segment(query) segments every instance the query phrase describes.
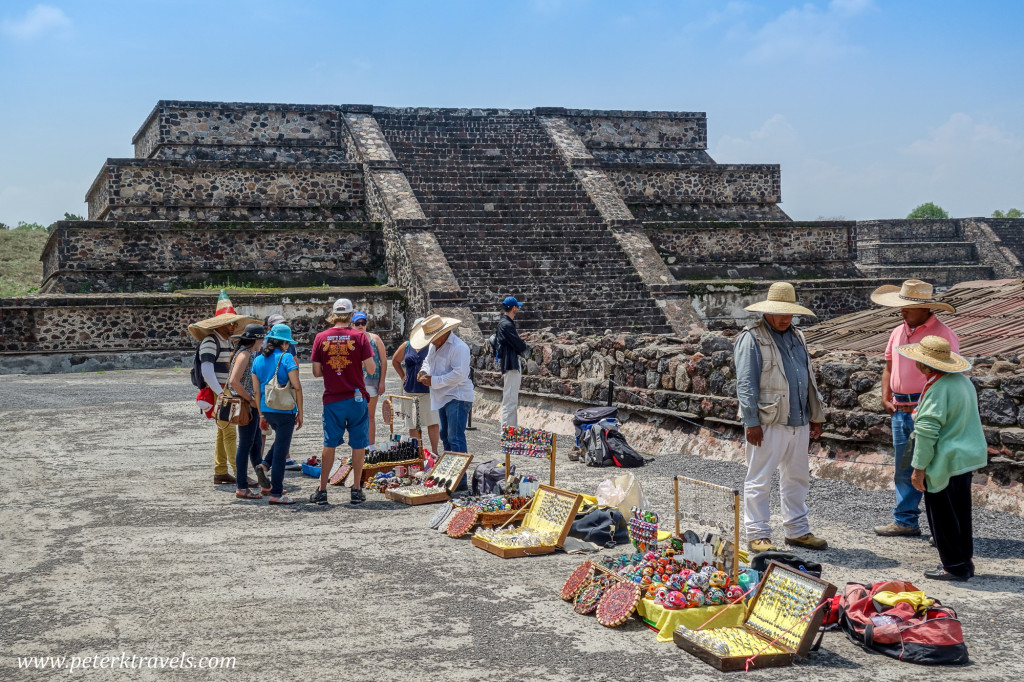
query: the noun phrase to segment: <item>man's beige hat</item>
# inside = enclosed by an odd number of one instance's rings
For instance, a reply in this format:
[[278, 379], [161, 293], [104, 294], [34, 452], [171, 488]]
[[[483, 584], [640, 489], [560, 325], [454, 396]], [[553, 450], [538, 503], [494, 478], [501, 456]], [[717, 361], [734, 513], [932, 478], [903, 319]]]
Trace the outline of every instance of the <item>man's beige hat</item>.
[[240, 322], [247, 324], [255, 323], [262, 324], [261, 320], [253, 317], [234, 313], [226, 313], [191, 324], [188, 328], [189, 333], [197, 340], [201, 340], [213, 333], [218, 328]]
[[959, 373], [971, 369], [971, 364], [959, 354], [952, 352], [949, 341], [943, 337], [935, 336], [925, 336], [920, 343], [898, 346], [896, 350], [901, 355], [911, 360], [917, 361], [934, 369], [949, 373]]
[[796, 298], [794, 286], [787, 282], [775, 282], [770, 287], [767, 294], [767, 299], [747, 306], [745, 310], [752, 312], [758, 312], [770, 314], [791, 315], [808, 315], [815, 316], [814, 312], [796, 303]]
[[436, 314], [425, 318], [419, 325], [415, 325], [412, 330], [409, 341], [410, 345], [416, 350], [420, 350], [425, 347], [435, 338], [461, 325], [461, 320], [453, 318], [447, 318]]
[[884, 285], [876, 289], [870, 297], [875, 304], [887, 307], [900, 308], [927, 308], [941, 310], [952, 313], [956, 310], [951, 304], [933, 300], [933, 285], [919, 280], [907, 280], [899, 287], [892, 285]]

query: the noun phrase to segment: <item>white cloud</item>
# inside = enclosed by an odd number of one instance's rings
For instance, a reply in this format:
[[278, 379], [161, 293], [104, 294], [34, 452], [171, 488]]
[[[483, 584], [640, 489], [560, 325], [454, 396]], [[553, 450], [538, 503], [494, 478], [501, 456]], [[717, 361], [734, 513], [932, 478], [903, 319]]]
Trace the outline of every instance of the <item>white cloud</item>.
[[857, 47], [848, 40], [846, 33], [846, 21], [873, 8], [872, 0], [832, 0], [825, 10], [811, 3], [792, 7], [756, 30], [750, 38], [753, 45], [747, 56], [752, 61], [770, 61], [793, 58], [815, 61], [831, 59], [857, 51]]
[[70, 28], [72, 23], [69, 17], [59, 8], [43, 4], [38, 4], [27, 12], [21, 19], [12, 20], [6, 19], [0, 22], [0, 30], [4, 34], [19, 40], [32, 40], [49, 33], [59, 32]]
[[713, 148], [712, 155], [719, 163], [779, 163], [780, 154], [788, 156], [804, 147], [797, 131], [782, 114], [775, 114], [760, 127], [744, 137], [723, 136]]

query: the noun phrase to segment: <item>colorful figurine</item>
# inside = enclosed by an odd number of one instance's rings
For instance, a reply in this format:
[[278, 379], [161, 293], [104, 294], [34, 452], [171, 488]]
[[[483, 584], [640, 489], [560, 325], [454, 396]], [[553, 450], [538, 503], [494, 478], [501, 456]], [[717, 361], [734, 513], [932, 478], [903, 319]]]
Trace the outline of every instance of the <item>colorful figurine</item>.
[[744, 589], [738, 585], [732, 585], [727, 588], [726, 593], [727, 599], [731, 602], [735, 602], [743, 597], [745, 593]]
[[692, 588], [687, 590], [685, 597], [688, 607], [692, 608], [696, 608], [704, 605], [704, 594], [700, 589]]
[[685, 608], [689, 605], [687, 599], [682, 592], [675, 590], [668, 592], [663, 604], [664, 608], [675, 610]]
[[729, 580], [728, 574], [723, 571], [719, 570], [710, 574], [709, 581], [709, 586], [715, 588], [724, 589], [728, 586]]
[[717, 587], [710, 587], [705, 594], [705, 602], [710, 605], [718, 605], [725, 604], [727, 600], [725, 592], [721, 589]]

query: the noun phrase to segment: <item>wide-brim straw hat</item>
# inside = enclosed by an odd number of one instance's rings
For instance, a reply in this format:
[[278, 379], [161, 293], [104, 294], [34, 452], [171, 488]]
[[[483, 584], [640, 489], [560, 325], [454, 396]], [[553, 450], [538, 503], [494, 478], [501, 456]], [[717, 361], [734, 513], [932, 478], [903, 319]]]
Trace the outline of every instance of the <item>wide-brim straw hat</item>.
[[417, 351], [427, 346], [432, 340], [448, 331], [452, 330], [460, 326], [462, 321], [458, 319], [444, 317], [435, 314], [427, 317], [418, 324], [413, 327], [409, 340], [410, 345]]
[[223, 314], [189, 325], [188, 331], [195, 339], [200, 341], [207, 336], [211, 334], [218, 328], [240, 322], [261, 324], [261, 320], [250, 316], [233, 313], [223, 313]]
[[901, 286], [885, 285], [878, 287], [870, 296], [871, 301], [878, 305], [895, 308], [929, 308], [954, 313], [956, 309], [950, 304], [934, 300], [933, 285], [919, 280], [906, 280]]
[[971, 369], [971, 363], [958, 354], [952, 351], [949, 341], [942, 337], [930, 335], [923, 338], [921, 342], [896, 347], [897, 352], [904, 357], [924, 364], [934, 369], [949, 373], [959, 373]]
[[807, 308], [796, 303], [795, 287], [787, 282], [776, 282], [771, 285], [768, 291], [766, 300], [755, 303], [744, 308], [751, 312], [759, 312], [768, 314], [791, 315], [805, 315], [816, 316], [814, 312]]

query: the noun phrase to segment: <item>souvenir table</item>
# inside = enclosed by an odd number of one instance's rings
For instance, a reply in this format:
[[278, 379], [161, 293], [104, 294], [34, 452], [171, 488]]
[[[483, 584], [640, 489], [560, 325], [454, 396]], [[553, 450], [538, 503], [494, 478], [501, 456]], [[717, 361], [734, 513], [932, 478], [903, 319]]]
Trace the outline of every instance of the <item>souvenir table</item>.
[[362, 473], [362, 480], [364, 484], [378, 474], [390, 472], [397, 467], [422, 467], [424, 462], [421, 440], [400, 436], [400, 440], [394, 440], [369, 446], [366, 451]]
[[421, 483], [392, 488], [385, 491], [385, 495], [389, 499], [409, 505], [418, 505], [445, 502], [451, 499], [450, 494], [458, 485], [474, 456], [464, 453], [445, 452], [441, 456], [434, 467]]
[[506, 478], [511, 468], [511, 456], [516, 455], [549, 460], [549, 486], [555, 486], [555, 469], [557, 446], [557, 434], [537, 429], [517, 426], [507, 426], [502, 428], [501, 449], [505, 457]]
[[823, 603], [835, 594], [835, 586], [805, 573], [772, 561], [750, 602], [745, 617], [739, 626], [727, 627], [712, 626], [697, 632], [684, 626], [677, 629], [672, 637], [678, 646], [720, 670], [733, 670], [792, 665], [796, 656], [807, 657], [824, 616]]
[[582, 501], [580, 494], [544, 485], [540, 485], [519, 527], [504, 527], [478, 530], [472, 540], [473, 544], [503, 558], [509, 558], [550, 554], [563, 544]]

